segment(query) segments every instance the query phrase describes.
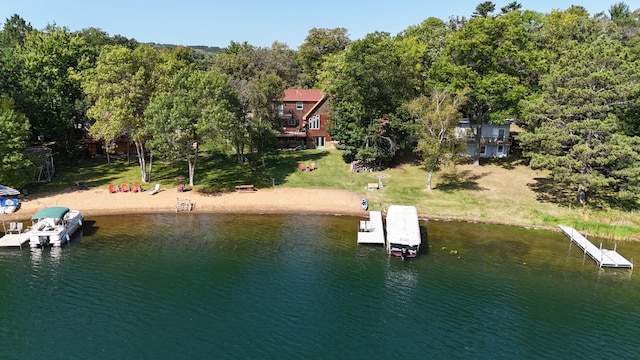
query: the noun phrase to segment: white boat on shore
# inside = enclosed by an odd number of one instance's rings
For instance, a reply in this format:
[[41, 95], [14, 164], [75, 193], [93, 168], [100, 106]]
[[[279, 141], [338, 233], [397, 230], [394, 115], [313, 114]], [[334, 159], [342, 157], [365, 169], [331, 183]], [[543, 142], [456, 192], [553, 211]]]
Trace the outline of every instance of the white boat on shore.
[[412, 206], [392, 205], [389, 208], [386, 219], [387, 245], [387, 250], [389, 254], [403, 258], [412, 258], [417, 256], [421, 243], [421, 236], [417, 211], [416, 207]]
[[33, 248], [49, 246], [60, 246], [69, 241], [72, 235], [82, 227], [83, 216], [79, 210], [71, 210], [66, 207], [55, 206], [44, 208], [32, 216], [32, 224], [28, 230], [30, 235], [29, 239], [30, 247]]

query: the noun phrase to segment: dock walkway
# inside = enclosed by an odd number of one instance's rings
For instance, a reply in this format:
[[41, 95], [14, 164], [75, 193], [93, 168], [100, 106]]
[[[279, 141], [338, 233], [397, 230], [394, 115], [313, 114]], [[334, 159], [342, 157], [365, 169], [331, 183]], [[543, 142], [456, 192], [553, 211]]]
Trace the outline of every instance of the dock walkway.
[[385, 237], [384, 232], [382, 215], [381, 211], [370, 211], [369, 216], [369, 221], [360, 220], [360, 224], [358, 234], [357, 243], [360, 244], [366, 243], [371, 244], [378, 244], [385, 245]]
[[10, 234], [6, 234], [0, 238], [0, 247], [22, 247], [25, 243], [29, 242], [29, 232], [22, 232], [24, 233]]
[[560, 229], [576, 244], [590, 257], [594, 260], [599, 267], [624, 268], [633, 269], [633, 263], [617, 253], [616, 248], [613, 250], [603, 249], [602, 246], [598, 247], [593, 244], [575, 229], [571, 227], [563, 225], [559, 225]]

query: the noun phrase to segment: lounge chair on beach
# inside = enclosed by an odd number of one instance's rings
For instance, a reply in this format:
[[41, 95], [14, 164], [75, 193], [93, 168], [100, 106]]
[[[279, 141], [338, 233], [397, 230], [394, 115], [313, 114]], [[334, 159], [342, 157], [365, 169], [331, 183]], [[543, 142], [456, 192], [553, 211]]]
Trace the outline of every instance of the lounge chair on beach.
[[123, 183], [120, 187], [120, 191], [123, 192], [129, 192], [130, 188], [126, 183]]
[[130, 191], [133, 192], [139, 192], [141, 191], [140, 186], [140, 185], [136, 183], [131, 187]]
[[109, 193], [115, 193], [119, 190], [112, 184], [111, 183], [108, 187]]
[[156, 184], [154, 188], [151, 190], [149, 192], [150, 195], [154, 195], [160, 191], [160, 184]]
[[177, 191], [180, 192], [184, 192], [185, 186], [184, 184], [179, 184], [177, 188]]

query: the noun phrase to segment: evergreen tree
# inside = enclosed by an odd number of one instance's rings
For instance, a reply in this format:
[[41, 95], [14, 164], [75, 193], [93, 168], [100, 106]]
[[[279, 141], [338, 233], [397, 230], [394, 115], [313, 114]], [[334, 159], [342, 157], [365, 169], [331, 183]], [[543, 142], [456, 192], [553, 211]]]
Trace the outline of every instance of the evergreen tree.
[[640, 173], [639, 138], [622, 134], [623, 125], [616, 114], [619, 108], [627, 106], [630, 101], [635, 101], [640, 93], [640, 67], [623, 46], [606, 35], [602, 35], [594, 42], [581, 43], [574, 41], [567, 44], [567, 49], [551, 67], [549, 73], [542, 77], [540, 95], [524, 103], [527, 110], [526, 126], [533, 131], [526, 132], [519, 137], [526, 156], [530, 156], [532, 169], [549, 169], [552, 178], [559, 188], [566, 193], [573, 193], [577, 203], [584, 205], [589, 202], [599, 206], [607, 204], [630, 206], [640, 198]]

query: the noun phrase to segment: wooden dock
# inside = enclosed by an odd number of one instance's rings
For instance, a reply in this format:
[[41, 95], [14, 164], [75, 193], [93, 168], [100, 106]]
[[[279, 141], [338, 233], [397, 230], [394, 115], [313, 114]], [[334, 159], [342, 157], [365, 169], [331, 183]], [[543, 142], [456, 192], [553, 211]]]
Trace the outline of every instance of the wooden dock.
[[617, 245], [613, 250], [603, 249], [601, 244], [599, 248], [593, 244], [575, 229], [571, 227], [563, 225], [558, 225], [563, 232], [563, 233], [569, 237], [573, 243], [577, 244], [584, 252], [586, 254], [594, 260], [599, 267], [624, 268], [633, 269], [633, 263], [616, 252]]
[[22, 232], [24, 233], [10, 234], [6, 234], [0, 238], [0, 247], [18, 247], [22, 248], [25, 243], [29, 242], [29, 232]]
[[384, 232], [382, 215], [381, 211], [369, 211], [369, 221], [360, 221], [359, 229], [358, 233], [357, 242], [359, 244], [378, 244], [385, 245], [385, 237]]

